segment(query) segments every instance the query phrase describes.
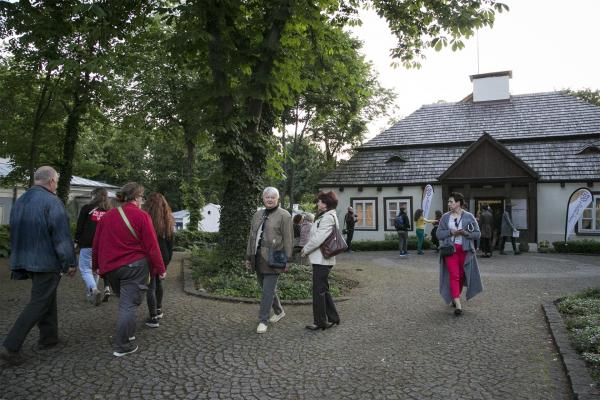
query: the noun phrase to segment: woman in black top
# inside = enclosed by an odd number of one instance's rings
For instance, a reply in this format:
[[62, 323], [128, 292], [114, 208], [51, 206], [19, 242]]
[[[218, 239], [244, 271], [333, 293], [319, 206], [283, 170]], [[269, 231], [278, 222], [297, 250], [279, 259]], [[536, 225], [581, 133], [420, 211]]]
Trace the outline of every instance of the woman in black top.
[[[172, 258], [173, 246], [174, 220], [170, 206], [163, 195], [159, 193], [155, 193], [147, 199], [142, 208], [148, 212], [152, 220], [154, 228], [156, 232], [159, 246], [165, 267], [167, 267]], [[159, 327], [159, 320], [163, 318], [162, 303], [164, 291], [162, 281], [159, 276], [153, 275], [147, 292], [147, 302], [150, 318], [145, 322], [147, 326], [154, 328]]]
[[92, 246], [97, 224], [107, 211], [112, 208], [111, 203], [108, 198], [108, 191], [104, 188], [97, 188], [92, 191], [93, 198], [91, 202], [83, 206], [79, 213], [75, 238], [75, 245], [80, 248], [79, 257], [79, 268], [83, 279], [86, 285], [86, 295], [89, 301], [98, 306], [101, 301], [107, 301], [111, 293], [107, 279], [104, 277], [104, 295], [98, 290], [97, 285], [100, 276], [92, 274]]

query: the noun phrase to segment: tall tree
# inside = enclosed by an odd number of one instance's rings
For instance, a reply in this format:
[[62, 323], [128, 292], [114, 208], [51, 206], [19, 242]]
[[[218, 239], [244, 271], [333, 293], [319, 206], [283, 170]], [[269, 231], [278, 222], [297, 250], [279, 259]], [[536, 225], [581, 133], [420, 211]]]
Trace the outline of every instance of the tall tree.
[[[200, 2], [189, 1], [178, 7], [174, 13], [179, 18], [180, 24], [196, 34], [187, 41], [190, 46], [206, 49], [213, 83], [209, 91], [215, 106], [213, 133], [223, 166], [225, 185], [222, 202], [220, 247], [223, 253], [233, 256], [242, 254], [250, 217], [256, 208], [267, 154], [278, 113], [287, 105], [294, 104], [288, 91], [298, 83], [297, 74], [287, 74], [285, 45], [291, 38], [309, 43], [322, 37], [323, 27], [329, 24], [342, 24], [354, 16], [359, 5], [366, 3], [356, 0], [339, 2], [332, 0], [308, 1], [274, 0], [266, 1], [208, 0]], [[494, 10], [500, 11], [505, 7], [494, 0], [456, 0], [448, 3], [435, 0], [410, 0], [406, 1], [369, 1], [389, 23], [400, 43], [392, 55], [409, 65], [417, 65], [422, 47], [450, 45], [460, 49], [460, 38], [471, 35], [475, 28], [494, 23]]]
[[79, 136], [81, 122], [88, 110], [91, 103], [97, 100], [97, 92], [107, 75], [114, 73], [111, 63], [114, 49], [143, 25], [156, 5], [153, 1], [99, 1], [91, 3], [83, 0], [64, 0], [55, 2], [33, 1], [23, 1], [16, 3], [0, 2], [0, 15], [3, 23], [2, 38], [10, 38], [8, 49], [17, 61], [35, 65], [46, 65], [45, 74], [59, 75], [63, 82], [60, 101], [66, 114], [65, 131], [60, 169], [61, 175], [57, 194], [64, 202], [68, 197], [76, 147]]

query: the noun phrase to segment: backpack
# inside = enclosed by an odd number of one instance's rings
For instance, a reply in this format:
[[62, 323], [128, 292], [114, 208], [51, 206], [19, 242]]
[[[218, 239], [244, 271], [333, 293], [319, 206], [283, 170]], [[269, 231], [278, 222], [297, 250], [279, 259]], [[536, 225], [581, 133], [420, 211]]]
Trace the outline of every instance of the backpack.
[[396, 230], [406, 230], [405, 222], [404, 218], [402, 214], [398, 214], [395, 219], [394, 224]]

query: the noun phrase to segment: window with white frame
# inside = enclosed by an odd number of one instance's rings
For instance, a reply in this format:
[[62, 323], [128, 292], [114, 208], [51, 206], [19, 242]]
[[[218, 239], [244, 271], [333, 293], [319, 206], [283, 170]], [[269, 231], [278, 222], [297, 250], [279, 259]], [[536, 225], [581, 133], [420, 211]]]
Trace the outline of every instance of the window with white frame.
[[600, 194], [594, 194], [593, 199], [588, 208], [585, 209], [579, 222], [578, 232], [582, 233], [600, 233]]
[[[397, 198], [384, 198], [385, 216], [385, 230], [395, 230], [394, 223], [396, 217], [399, 213], [400, 208], [404, 208], [411, 221], [413, 219], [409, 217], [412, 215], [412, 197], [399, 197]], [[411, 226], [412, 229], [412, 223]]]
[[355, 214], [357, 218], [357, 222], [355, 225], [355, 230], [377, 230], [377, 198], [352, 198], [351, 201]]

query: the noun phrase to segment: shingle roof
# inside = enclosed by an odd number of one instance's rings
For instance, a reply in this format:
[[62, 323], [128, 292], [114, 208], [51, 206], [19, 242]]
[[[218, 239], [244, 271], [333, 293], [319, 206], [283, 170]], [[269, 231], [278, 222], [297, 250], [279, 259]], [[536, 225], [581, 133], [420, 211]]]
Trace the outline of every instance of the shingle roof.
[[422, 107], [390, 128], [363, 145], [363, 149], [376, 147], [463, 142], [476, 141], [484, 131], [488, 133], [497, 140], [504, 140], [590, 134], [600, 134], [600, 108], [565, 92], [547, 92], [512, 96], [510, 100], [491, 102], [475, 103], [471, 101], [426, 105]]
[[514, 96], [508, 101], [477, 103], [470, 101], [441, 104], [426, 105], [363, 145], [351, 159], [343, 163], [320, 182], [320, 186], [376, 186], [433, 183], [466, 151], [470, 144], [478, 140], [485, 131], [533, 169], [539, 176], [539, 181], [600, 180], [600, 153], [593, 151], [578, 154], [588, 146], [600, 146], [600, 108], [565, 92], [549, 92]]
[[[96, 187], [113, 188], [117, 188], [119, 187], [106, 183], [92, 180], [84, 178], [77, 176], [72, 176], [71, 185], [76, 186]], [[7, 176], [14, 168], [12, 164], [10, 159], [6, 158], [0, 158], [0, 178]]]
[[[374, 149], [361, 151], [326, 177], [320, 182], [320, 186], [360, 186], [397, 185], [423, 183], [436, 183], [438, 177], [452, 165], [467, 149], [469, 145], [454, 145], [434, 147], [416, 147], [404, 149]], [[600, 154], [576, 154], [587, 144], [594, 143], [586, 139], [568, 139], [570, 140], [537, 141], [533, 142], [505, 144], [506, 148], [526, 163], [539, 174], [539, 181], [582, 180], [598, 180], [600, 176]], [[407, 162], [385, 162], [395, 155], [402, 157]]]

